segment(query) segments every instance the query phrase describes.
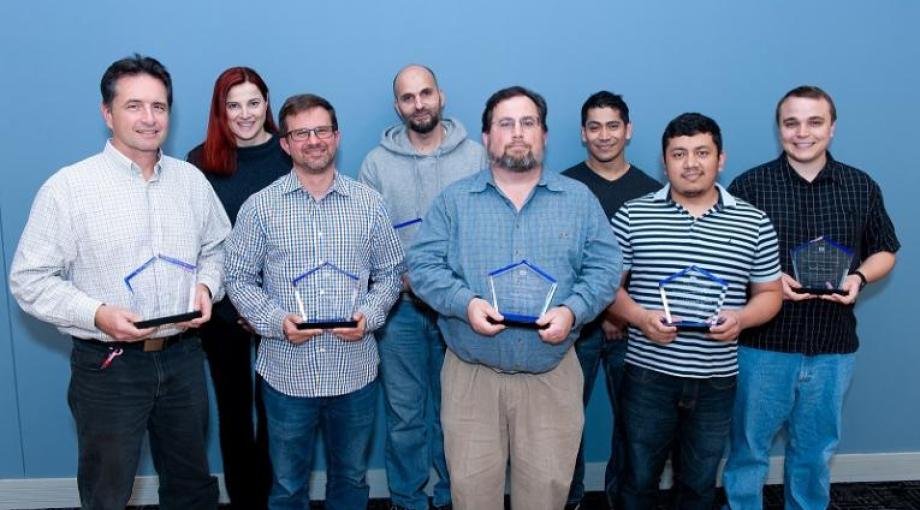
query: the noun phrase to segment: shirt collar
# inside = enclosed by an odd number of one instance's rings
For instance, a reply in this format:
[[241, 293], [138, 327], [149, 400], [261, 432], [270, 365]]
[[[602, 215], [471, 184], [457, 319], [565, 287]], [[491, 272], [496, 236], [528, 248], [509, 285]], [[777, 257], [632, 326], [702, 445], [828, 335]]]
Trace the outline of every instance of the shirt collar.
[[[286, 194], [298, 191], [302, 191], [306, 193], [296, 174], [296, 170], [292, 169], [284, 178], [281, 183], [282, 192]], [[347, 197], [350, 193], [349, 185], [343, 176], [336, 170], [334, 176], [331, 188], [327, 191], [326, 195], [334, 192]]]
[[[737, 207], [737, 201], [720, 183], [715, 183], [715, 186], [719, 193], [719, 200], [716, 205], [716, 207]], [[653, 198], [657, 201], [664, 201], [671, 202], [673, 201], [670, 194], [670, 183], [664, 185], [661, 189], [654, 194]]]
[[[567, 178], [556, 173], [548, 171], [544, 168], [541, 172], [541, 176], [536, 186], [545, 188], [550, 191], [559, 192], [564, 191]], [[485, 191], [489, 185], [496, 189], [497, 187], [494, 181], [494, 177], [490, 167], [487, 167], [476, 174], [474, 178], [470, 182], [467, 191], [473, 193]]]
[[[143, 172], [140, 166], [117, 149], [112, 143], [110, 138], [106, 143], [103, 153], [105, 158], [116, 168], [132, 175], [143, 177]], [[156, 180], [161, 174], [163, 165], [163, 153], [161, 149], [158, 152], [157, 160], [154, 166], [154, 174], [152, 180]]]
[[[829, 151], [826, 152], [827, 159], [825, 165], [811, 183], [817, 183], [826, 180], [833, 182], [837, 180], [838, 174], [837, 170], [838, 164]], [[779, 165], [783, 172], [783, 176], [790, 180], [798, 180], [807, 183], [809, 182], [799, 175], [789, 162], [787, 156], [784, 151], [779, 158]]]

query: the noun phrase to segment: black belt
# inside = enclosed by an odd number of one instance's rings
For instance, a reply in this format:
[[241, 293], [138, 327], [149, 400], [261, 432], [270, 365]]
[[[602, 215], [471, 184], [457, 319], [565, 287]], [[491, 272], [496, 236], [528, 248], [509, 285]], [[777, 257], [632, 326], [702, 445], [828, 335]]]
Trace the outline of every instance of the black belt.
[[141, 340], [134, 342], [124, 342], [118, 341], [110, 342], [106, 342], [95, 339], [82, 338], [73, 336], [74, 340], [96, 344], [112, 348], [117, 348], [133, 350], [141, 350], [145, 352], [156, 352], [166, 349], [184, 339], [196, 337], [198, 334], [196, 330], [190, 329], [175, 335], [150, 339]]

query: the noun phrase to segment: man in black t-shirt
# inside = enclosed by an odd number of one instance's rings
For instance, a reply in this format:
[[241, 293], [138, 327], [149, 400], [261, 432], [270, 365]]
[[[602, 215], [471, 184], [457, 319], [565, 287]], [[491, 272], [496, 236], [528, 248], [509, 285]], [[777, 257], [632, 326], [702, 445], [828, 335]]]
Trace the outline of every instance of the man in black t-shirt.
[[[626, 160], [625, 147], [632, 135], [628, 106], [620, 96], [607, 91], [600, 91], [590, 96], [581, 108], [581, 136], [588, 152], [586, 160], [561, 173], [585, 184], [596, 195], [609, 220], [626, 201], [658, 190], [662, 185]], [[584, 386], [583, 401], [586, 406], [590, 398], [599, 365], [603, 364], [614, 419], [610, 458], [605, 471], [605, 492], [608, 502], [612, 505], [619, 489], [624, 457], [617, 401], [622, 379], [627, 342], [625, 324], [613, 322], [602, 315], [584, 327], [575, 345], [576, 351], [584, 373]], [[566, 509], [578, 509], [584, 493], [584, 458], [582, 441], [568, 498]]]

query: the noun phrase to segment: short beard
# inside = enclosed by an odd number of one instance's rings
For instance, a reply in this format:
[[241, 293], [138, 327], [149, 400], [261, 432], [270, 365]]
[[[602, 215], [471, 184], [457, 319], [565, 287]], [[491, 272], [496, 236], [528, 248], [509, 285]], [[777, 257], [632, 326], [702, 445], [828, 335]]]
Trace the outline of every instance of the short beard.
[[522, 173], [529, 171], [537, 167], [539, 163], [535, 157], [532, 151], [528, 151], [523, 157], [516, 157], [512, 156], [506, 152], [498, 158], [493, 158], [494, 164], [511, 172]]
[[433, 131], [439, 124], [441, 120], [440, 118], [440, 114], [436, 112], [430, 112], [430, 120], [424, 123], [417, 123], [413, 121], [411, 117], [407, 117], [406, 124], [409, 129], [420, 134], [427, 134]]
[[332, 162], [334, 158], [334, 154], [322, 159], [317, 163], [311, 162], [305, 162], [302, 166], [303, 170], [307, 173], [313, 175], [317, 175], [321, 174], [325, 172]]

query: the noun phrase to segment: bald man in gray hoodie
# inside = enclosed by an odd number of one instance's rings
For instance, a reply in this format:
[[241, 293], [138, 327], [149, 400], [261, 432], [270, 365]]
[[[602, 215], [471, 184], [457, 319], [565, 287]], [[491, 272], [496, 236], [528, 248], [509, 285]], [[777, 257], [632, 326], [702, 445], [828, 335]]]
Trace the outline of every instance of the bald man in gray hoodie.
[[[393, 308], [378, 336], [378, 347], [381, 360], [380, 373], [385, 395], [387, 424], [385, 460], [393, 509], [428, 510], [428, 498], [424, 491], [432, 464], [439, 478], [434, 487], [434, 508], [450, 508], [450, 486], [444, 454], [440, 418], [440, 373], [446, 347], [437, 326], [437, 313], [413, 295], [406, 283], [401, 298]], [[405, 251], [410, 247], [424, 216], [435, 197], [451, 183], [485, 168], [489, 161], [481, 144], [467, 138], [466, 130], [457, 120], [441, 118], [446, 96], [438, 86], [434, 73], [427, 67], [413, 64], [402, 68], [393, 80], [394, 105], [403, 123], [386, 129], [382, 135], [380, 145], [372, 150], [363, 162], [357, 179], [381, 192]]]

